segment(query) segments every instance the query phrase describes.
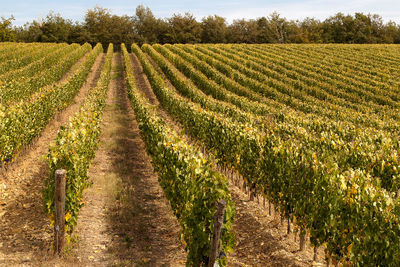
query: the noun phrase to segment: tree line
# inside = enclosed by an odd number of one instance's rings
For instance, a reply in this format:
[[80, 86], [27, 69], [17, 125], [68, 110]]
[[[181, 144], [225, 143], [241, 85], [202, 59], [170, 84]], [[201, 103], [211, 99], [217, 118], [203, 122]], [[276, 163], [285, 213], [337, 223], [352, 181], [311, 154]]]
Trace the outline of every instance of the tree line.
[[98, 43], [107, 44], [111, 42], [115, 44], [150, 43], [279, 43], [400, 43], [400, 26], [392, 21], [384, 23], [382, 17], [376, 14], [355, 13], [354, 16], [338, 13], [322, 21], [312, 18], [306, 18], [302, 20], [288, 20], [276, 12], [268, 16], [255, 19], [237, 19], [229, 24], [224, 17], [216, 15], [205, 17], [198, 21], [191, 13], [175, 14], [167, 19], [156, 18], [149, 8], [139, 5], [136, 9], [135, 15], [131, 16], [126, 15], [120, 16], [112, 14], [110, 10], [96, 6], [95, 8], [87, 10], [83, 22], [74, 22], [51, 11], [45, 18], [28, 22], [23, 26], [17, 27], [12, 25], [13, 17], [7, 19], [3, 17], [0, 23], [0, 41], [37, 42]]

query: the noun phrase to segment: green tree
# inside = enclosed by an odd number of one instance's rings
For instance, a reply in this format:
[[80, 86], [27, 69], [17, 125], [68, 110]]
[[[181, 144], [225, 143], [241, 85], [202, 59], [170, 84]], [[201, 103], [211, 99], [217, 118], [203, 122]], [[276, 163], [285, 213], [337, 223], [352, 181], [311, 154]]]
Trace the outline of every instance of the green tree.
[[155, 18], [155, 17], [150, 9], [141, 5], [136, 8], [136, 14], [133, 18], [134, 28], [137, 35], [139, 44], [148, 43], [152, 44], [155, 43], [163, 43], [166, 35], [168, 31], [168, 24], [164, 21], [160, 19]]
[[72, 21], [62, 18], [60, 14], [56, 14], [51, 11], [46, 17], [44, 21], [40, 24], [41, 34], [38, 40], [40, 42], [58, 42], [56, 43], [64, 42], [68, 42], [71, 31], [72, 25]]
[[289, 22], [284, 18], [280, 17], [280, 16], [277, 12], [273, 12], [267, 18], [263, 17], [257, 19], [258, 34], [257, 41], [261, 43], [284, 43], [288, 42], [288, 38], [289, 34], [293, 39], [297, 34], [297, 25], [293, 22]]
[[72, 26], [71, 24], [71, 29], [68, 40], [68, 43], [76, 43], [83, 44], [90, 41], [90, 35], [86, 28], [81, 24], [77, 22], [75, 22]]
[[269, 30], [271, 35], [272, 35], [274, 42], [279, 43], [285, 43], [287, 39], [287, 33], [288, 23], [286, 19], [281, 17], [279, 13], [275, 12], [274, 12], [268, 17], [269, 25]]
[[342, 13], [337, 13], [337, 14], [329, 18], [324, 21], [322, 26], [323, 30], [323, 39], [325, 43], [354, 43], [355, 28], [353, 16], [349, 15], [345, 15]]
[[227, 39], [227, 26], [226, 19], [222, 17], [216, 15], [212, 16], [204, 17], [201, 24], [202, 30], [202, 34], [201, 38], [203, 43], [225, 43]]
[[201, 23], [197, 22], [193, 15], [189, 13], [185, 13], [184, 17], [180, 14], [175, 14], [170, 18], [168, 19], [169, 29], [166, 35], [166, 41], [169, 43], [199, 43], [201, 40], [201, 30], [202, 32]]
[[98, 6], [87, 11], [84, 20], [84, 26], [85, 30], [87, 30], [89, 38], [89, 42], [93, 44], [100, 42], [104, 44], [113, 38], [111, 33], [112, 29], [110, 24], [112, 16], [109, 9], [102, 8]]
[[382, 43], [394, 43], [399, 44], [400, 42], [400, 25], [398, 25], [394, 22], [393, 21], [389, 21], [383, 28], [382, 30], [382, 34], [381, 39], [382, 37]]
[[34, 20], [31, 23], [27, 23], [22, 27], [17, 28], [16, 33], [17, 41], [22, 42], [40, 42], [42, 34], [43, 34], [40, 23]]
[[12, 27], [12, 20], [14, 20], [14, 18], [12, 15], [11, 17], [7, 19], [3, 17], [1, 18], [0, 27], [0, 42], [11, 41], [15, 41], [16, 39], [15, 33]]
[[89, 38], [88, 41], [93, 44], [101, 42], [105, 48], [110, 43], [119, 44], [123, 42], [128, 45], [136, 41], [136, 35], [134, 31], [134, 22], [130, 17], [126, 15], [122, 16], [112, 15], [109, 9], [102, 8], [98, 6], [94, 8], [88, 10], [85, 16], [85, 20], [83, 26]]
[[257, 21], [253, 20], [237, 19], [239, 20], [234, 20], [232, 24], [228, 26], [228, 42], [237, 43], [257, 43], [258, 37], [259, 36], [258, 32], [258, 28]]
[[299, 31], [297, 32], [299, 33], [297, 43], [320, 43], [323, 41], [322, 36], [323, 31], [321, 26], [321, 22], [320, 21], [313, 18], [308, 18], [308, 17], [303, 20], [304, 21], [299, 21], [298, 24]]

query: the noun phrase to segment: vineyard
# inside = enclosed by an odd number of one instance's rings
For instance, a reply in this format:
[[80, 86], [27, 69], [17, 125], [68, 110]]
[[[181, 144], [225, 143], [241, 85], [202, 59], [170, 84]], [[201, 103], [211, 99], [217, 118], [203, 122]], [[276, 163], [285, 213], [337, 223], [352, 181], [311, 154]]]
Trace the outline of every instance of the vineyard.
[[[156, 200], [154, 220], [164, 212], [174, 214], [164, 222], [179, 229], [178, 233], [163, 234], [160, 243], [178, 243], [172, 251], [184, 260], [180, 265], [205, 266], [209, 263], [218, 203], [223, 201], [225, 209], [221, 233], [218, 243], [218, 261], [221, 266], [308, 266], [312, 264], [331, 264], [347, 266], [400, 266], [400, 133], [400, 47], [395, 45], [337, 45], [165, 44], [121, 46], [121, 53], [116, 53], [112, 44], [105, 48], [99, 44], [92, 48], [89, 44], [26, 44], [0, 43], [0, 173], [4, 178], [0, 177], [0, 227], [0, 264], [19, 263], [4, 256], [12, 221], [10, 200], [20, 197], [9, 188], [23, 188], [27, 182], [19, 182], [21, 171], [34, 184], [31, 203], [45, 220], [39, 228], [48, 230], [55, 224], [55, 171], [66, 169], [65, 217], [66, 231], [70, 236], [76, 231], [81, 235], [80, 221], [88, 217], [86, 209], [103, 203], [84, 196], [104, 195], [106, 185], [96, 186], [96, 173], [115, 173], [122, 177], [148, 177], [134, 170], [148, 161], [148, 166], [143, 172], [152, 172], [163, 194]], [[250, 217], [259, 224], [262, 212], [271, 217], [271, 206], [278, 219], [278, 232], [288, 247], [299, 246], [289, 236], [299, 237], [301, 250], [283, 249], [288, 256], [275, 256], [273, 247], [267, 252], [261, 247], [266, 243], [274, 244], [262, 232], [266, 224], [252, 227], [243, 220]], [[128, 225], [135, 224], [125, 212], [130, 209], [135, 210], [142, 200], [127, 191], [154, 190], [143, 180], [137, 185], [121, 178], [119, 191], [129, 193], [113, 199], [109, 203], [131, 203], [127, 198], [134, 199], [134, 204], [120, 204], [117, 208]], [[155, 261], [155, 253], [141, 252], [150, 265], [177, 263], [164, 254], [162, 261]], [[37, 175], [26, 172], [24, 162], [34, 163], [39, 154], [42, 159]], [[117, 157], [123, 153], [127, 155], [114, 162], [116, 169], [100, 164], [102, 157]], [[133, 148], [128, 145], [133, 132], [118, 138], [124, 129], [128, 132], [137, 128], [137, 140]], [[117, 124], [118, 131], [107, 134], [121, 116], [126, 116], [127, 124]], [[129, 255], [117, 254], [135, 266], [135, 255], [131, 250]], [[136, 237], [126, 235], [123, 240], [134, 246]], [[161, 211], [160, 197], [168, 203]], [[49, 243], [49, 236], [44, 236], [40, 244]], [[135, 162], [133, 151], [143, 156]], [[120, 99], [118, 103], [110, 104], [112, 99]], [[140, 243], [145, 247], [152, 251], [152, 246]], [[261, 237], [255, 242], [252, 235]], [[173, 231], [167, 227], [164, 232]]]

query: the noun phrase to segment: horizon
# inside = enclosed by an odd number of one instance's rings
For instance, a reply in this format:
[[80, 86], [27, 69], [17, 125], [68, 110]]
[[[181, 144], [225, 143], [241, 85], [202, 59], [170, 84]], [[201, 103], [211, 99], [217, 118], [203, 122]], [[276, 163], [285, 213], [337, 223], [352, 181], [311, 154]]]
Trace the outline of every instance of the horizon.
[[22, 26], [35, 20], [46, 17], [51, 11], [73, 21], [82, 22], [88, 9], [92, 9], [97, 6], [109, 9], [112, 14], [134, 16], [137, 5], [142, 5], [150, 8], [156, 18], [166, 18], [170, 17], [174, 14], [183, 14], [187, 12], [191, 14], [199, 21], [204, 17], [211, 15], [217, 15], [226, 18], [227, 22], [231, 24], [234, 19], [255, 19], [261, 17], [266, 17], [274, 12], [278, 12], [282, 16], [289, 20], [302, 20], [308, 17], [317, 19], [322, 21], [340, 12], [346, 15], [353, 15], [357, 12], [367, 14], [377, 14], [381, 16], [384, 23], [392, 21], [400, 25], [400, 14], [395, 10], [400, 10], [400, 2], [393, 0], [385, 0], [381, 1], [373, 0], [341, 1], [305, 0], [289, 0], [283, 1], [273, 0], [268, 2], [257, 0], [251, 0], [244, 3], [240, 1], [225, 1], [213, 2], [208, 0], [194, 3], [190, 1], [172, 1], [168, 3], [159, 0], [155, 1], [135, 1], [134, 3], [123, 0], [117, 0], [110, 4], [103, 0], [99, 1], [79, 1], [75, 0], [54, 2], [49, 0], [43, 1], [34, 0], [29, 2], [16, 1], [12, 2], [1, 0], [2, 9], [0, 12], [0, 16], [6, 18], [14, 16], [15, 20], [12, 22], [14, 26]]

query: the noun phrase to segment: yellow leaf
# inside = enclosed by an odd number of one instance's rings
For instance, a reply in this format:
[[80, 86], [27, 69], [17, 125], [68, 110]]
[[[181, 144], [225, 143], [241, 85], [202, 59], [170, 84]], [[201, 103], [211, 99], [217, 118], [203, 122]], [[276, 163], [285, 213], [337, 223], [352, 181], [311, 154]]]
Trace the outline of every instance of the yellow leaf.
[[351, 193], [354, 195], [357, 193], [357, 190], [354, 185], [353, 185]]
[[347, 250], [347, 257], [349, 257], [352, 250], [353, 244], [352, 242], [348, 247]]
[[72, 215], [69, 211], [65, 216], [65, 220], [68, 222], [70, 219]]

